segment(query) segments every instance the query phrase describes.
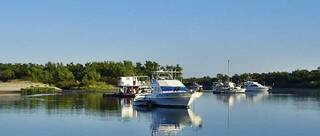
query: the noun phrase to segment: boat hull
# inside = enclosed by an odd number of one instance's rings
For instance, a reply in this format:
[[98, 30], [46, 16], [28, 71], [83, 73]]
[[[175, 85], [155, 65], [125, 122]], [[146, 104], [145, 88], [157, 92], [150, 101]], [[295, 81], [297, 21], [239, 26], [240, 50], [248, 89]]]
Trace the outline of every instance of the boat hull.
[[270, 88], [246, 88], [246, 92], [267, 92], [269, 89]]
[[140, 94], [139, 96], [138, 94], [134, 100], [133, 105], [136, 106], [149, 106], [151, 103], [150, 99], [151, 95], [149, 94]]
[[213, 89], [213, 93], [217, 94], [226, 93], [231, 93], [229, 94], [238, 93], [245, 93], [246, 91], [246, 89], [241, 88], [237, 89], [239, 88], [236, 88], [232, 89]]
[[135, 94], [131, 94], [121, 93], [116, 93], [112, 94], [108, 93], [104, 93], [103, 96], [104, 97], [112, 97], [127, 98], [134, 98], [135, 96]]
[[188, 107], [191, 103], [190, 99], [191, 99], [192, 94], [191, 93], [177, 94], [174, 93], [170, 94], [160, 94], [154, 97], [151, 97], [150, 99], [152, 103], [153, 104], [158, 106], [171, 107]]
[[151, 103], [149, 101], [145, 100], [146, 101], [142, 100], [137, 100], [139, 101], [134, 101], [133, 104], [135, 106], [147, 106]]

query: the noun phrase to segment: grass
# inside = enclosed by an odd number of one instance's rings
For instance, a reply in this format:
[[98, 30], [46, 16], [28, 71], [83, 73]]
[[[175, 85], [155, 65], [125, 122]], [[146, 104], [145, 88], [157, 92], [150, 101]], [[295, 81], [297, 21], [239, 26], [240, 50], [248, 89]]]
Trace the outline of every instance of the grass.
[[80, 90], [85, 90], [89, 92], [102, 92], [113, 93], [117, 92], [118, 88], [116, 86], [108, 84], [104, 82], [94, 82], [96, 83], [92, 83], [88, 85], [84, 85], [77, 88], [74, 88]]
[[43, 87], [35, 86], [37, 87], [32, 86], [31, 87], [23, 88], [21, 88], [21, 93], [22, 95], [26, 95], [41, 94], [49, 94], [56, 93], [60, 92], [60, 91], [52, 87]]

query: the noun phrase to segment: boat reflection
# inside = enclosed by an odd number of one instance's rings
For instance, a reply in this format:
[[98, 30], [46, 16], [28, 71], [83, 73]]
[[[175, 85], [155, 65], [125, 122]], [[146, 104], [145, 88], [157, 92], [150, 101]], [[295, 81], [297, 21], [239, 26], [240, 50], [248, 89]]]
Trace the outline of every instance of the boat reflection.
[[169, 135], [172, 136], [179, 135], [182, 131], [184, 128], [188, 127], [201, 128], [202, 126], [202, 118], [194, 113], [192, 110], [188, 109], [183, 109], [163, 108], [155, 108], [149, 109], [138, 107], [134, 108], [138, 111], [138, 115], [140, 113], [144, 114], [143, 117], [146, 114], [151, 114], [151, 130], [152, 136], [165, 136]]
[[269, 93], [267, 92], [255, 92], [257, 93], [253, 92], [248, 93], [244, 94], [246, 95], [246, 101], [254, 103], [257, 102], [262, 101], [263, 99], [268, 97], [269, 95]]
[[230, 128], [230, 124], [231, 116], [232, 107], [236, 104], [239, 104], [243, 102], [248, 102], [253, 103], [258, 102], [262, 100], [268, 96], [268, 92], [249, 92], [251, 93], [237, 94], [215, 94], [216, 98], [221, 101], [225, 103], [226, 103], [227, 112], [226, 123], [226, 128]]
[[233, 106], [234, 104], [238, 104], [242, 102], [249, 102], [253, 103], [258, 102], [262, 100], [268, 96], [269, 95], [268, 92], [249, 92], [251, 93], [237, 94], [215, 94], [216, 98], [221, 101], [225, 103], [229, 106]]
[[128, 120], [132, 118], [137, 116], [137, 112], [133, 109], [133, 100], [131, 99], [126, 98], [124, 99], [117, 99], [120, 101], [121, 111], [121, 118], [125, 120]]
[[240, 103], [242, 101], [246, 99], [246, 95], [244, 94], [215, 94], [215, 95], [217, 99], [218, 100], [219, 100], [225, 103], [229, 106], [231, 107], [232, 106], [236, 103]]

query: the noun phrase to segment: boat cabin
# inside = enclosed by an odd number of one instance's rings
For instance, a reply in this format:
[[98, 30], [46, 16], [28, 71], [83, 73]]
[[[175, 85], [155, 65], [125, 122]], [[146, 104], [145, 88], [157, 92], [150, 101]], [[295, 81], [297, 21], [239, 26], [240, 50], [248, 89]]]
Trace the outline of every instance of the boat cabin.
[[167, 93], [176, 92], [185, 92], [190, 91], [178, 80], [158, 80], [155, 82], [153, 82], [152, 86], [154, 91], [157, 92]]
[[122, 93], [129, 94], [137, 94], [142, 92], [149, 91], [150, 89], [150, 81], [149, 77], [145, 76], [128, 76], [126, 77], [120, 77], [118, 85], [119, 85], [120, 89], [119, 91]]

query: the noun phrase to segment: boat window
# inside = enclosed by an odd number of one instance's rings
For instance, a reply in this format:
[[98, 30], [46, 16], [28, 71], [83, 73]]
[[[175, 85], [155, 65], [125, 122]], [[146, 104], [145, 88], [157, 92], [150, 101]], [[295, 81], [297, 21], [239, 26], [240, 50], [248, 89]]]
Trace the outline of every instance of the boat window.
[[258, 87], [258, 86], [254, 84], [252, 85], [250, 86], [252, 87]]
[[189, 90], [185, 87], [173, 87], [169, 86], [171, 87], [167, 86], [162, 86], [161, 89], [163, 91], [187, 91]]

